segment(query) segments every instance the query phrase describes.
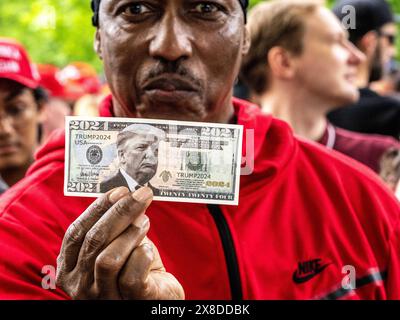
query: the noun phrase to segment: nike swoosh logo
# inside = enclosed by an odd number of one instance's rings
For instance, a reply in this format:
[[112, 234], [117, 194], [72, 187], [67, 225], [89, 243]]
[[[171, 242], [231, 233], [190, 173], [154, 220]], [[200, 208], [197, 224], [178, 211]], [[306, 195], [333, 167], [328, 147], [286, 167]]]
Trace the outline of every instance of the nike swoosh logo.
[[298, 277], [297, 274], [297, 269], [293, 274], [293, 278], [292, 276], [293, 281], [297, 284], [300, 284], [308, 281], [320, 273], [327, 267], [332, 263], [328, 263], [315, 270], [314, 273], [312, 273], [308, 275], [302, 277]]

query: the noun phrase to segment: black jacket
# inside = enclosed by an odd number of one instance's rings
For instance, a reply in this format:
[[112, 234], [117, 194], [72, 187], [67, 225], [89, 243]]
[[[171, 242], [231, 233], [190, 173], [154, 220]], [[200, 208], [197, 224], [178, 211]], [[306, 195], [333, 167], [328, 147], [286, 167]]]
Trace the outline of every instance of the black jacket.
[[102, 182], [100, 184], [100, 191], [101, 193], [105, 193], [114, 188], [123, 186], [129, 188], [128, 184], [126, 180], [122, 174], [120, 170], [118, 170], [118, 171], [115, 175], [108, 178]]
[[335, 110], [328, 114], [328, 118], [334, 125], [348, 130], [365, 133], [388, 135], [398, 139], [400, 138], [400, 101], [393, 98], [381, 96], [368, 88], [360, 90], [360, 100], [356, 104]]
[[[123, 186], [127, 188], [131, 191], [131, 192], [135, 190], [130, 190], [129, 186], [125, 178], [122, 174], [120, 170], [118, 170], [118, 171], [115, 175], [108, 178], [102, 182], [100, 184], [100, 191], [101, 193], [105, 193], [115, 188]], [[152, 189], [154, 195], [159, 195], [159, 191], [158, 189], [153, 187], [150, 183], [147, 183], [147, 186]], [[140, 188], [141, 187], [139, 184], [136, 188], [136, 190]]]

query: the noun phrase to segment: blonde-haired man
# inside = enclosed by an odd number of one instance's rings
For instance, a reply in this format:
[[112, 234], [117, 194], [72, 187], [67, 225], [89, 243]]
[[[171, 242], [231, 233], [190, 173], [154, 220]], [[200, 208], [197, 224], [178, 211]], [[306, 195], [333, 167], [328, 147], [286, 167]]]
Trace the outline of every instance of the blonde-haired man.
[[358, 67], [366, 58], [348, 39], [348, 34], [334, 15], [318, 1], [303, 1], [283, 0], [258, 4], [250, 13], [248, 26], [252, 42], [250, 50], [243, 63], [241, 77], [248, 85], [264, 111], [284, 120], [289, 123], [297, 135], [320, 143], [364, 163], [376, 172], [380, 170], [379, 163], [384, 152], [392, 147], [399, 148], [400, 144], [394, 138], [356, 133], [335, 127], [327, 121], [326, 114], [339, 106], [357, 101], [359, 94], [356, 81]]

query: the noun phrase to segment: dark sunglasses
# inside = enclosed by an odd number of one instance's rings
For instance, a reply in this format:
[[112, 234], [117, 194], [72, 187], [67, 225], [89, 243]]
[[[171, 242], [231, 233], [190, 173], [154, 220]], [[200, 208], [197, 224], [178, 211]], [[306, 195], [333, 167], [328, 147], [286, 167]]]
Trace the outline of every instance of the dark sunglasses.
[[395, 45], [396, 41], [396, 35], [392, 34], [388, 34], [384, 33], [383, 34], [382, 32], [378, 34], [382, 37], [385, 37], [391, 45]]

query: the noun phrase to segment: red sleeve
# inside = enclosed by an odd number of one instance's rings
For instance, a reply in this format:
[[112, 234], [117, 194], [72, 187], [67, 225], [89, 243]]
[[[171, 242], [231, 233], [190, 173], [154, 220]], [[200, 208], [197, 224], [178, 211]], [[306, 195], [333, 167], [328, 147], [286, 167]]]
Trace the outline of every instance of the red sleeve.
[[[55, 277], [56, 261], [64, 234], [69, 225], [94, 199], [85, 199], [74, 197], [64, 197], [63, 192], [63, 163], [53, 163], [27, 177], [0, 197], [0, 299], [68, 299], [67, 295], [59, 289], [52, 289], [51, 276]], [[41, 285], [43, 280], [50, 288], [46, 289]]]
[[400, 223], [398, 222], [394, 229], [389, 242], [389, 258], [387, 272], [386, 286], [387, 298], [391, 300], [400, 300]]
[[[46, 281], [49, 277], [43, 278], [48, 275], [53, 278], [53, 284], [55, 273], [54, 252], [51, 251], [51, 246], [47, 245], [37, 245], [46, 241], [39, 240], [40, 234], [44, 230], [32, 230], [10, 220], [2, 218], [0, 224], [0, 300], [12, 300], [16, 299], [20, 300], [51, 299], [68, 299], [67, 295], [60, 290], [51, 289], [52, 285], [51, 281]], [[42, 279], [45, 283], [49, 289], [42, 288]], [[41, 274], [44, 269], [47, 273]], [[53, 274], [50, 273], [52, 268]], [[25, 213], [29, 214], [29, 210]], [[47, 237], [43, 234], [43, 238]]]

